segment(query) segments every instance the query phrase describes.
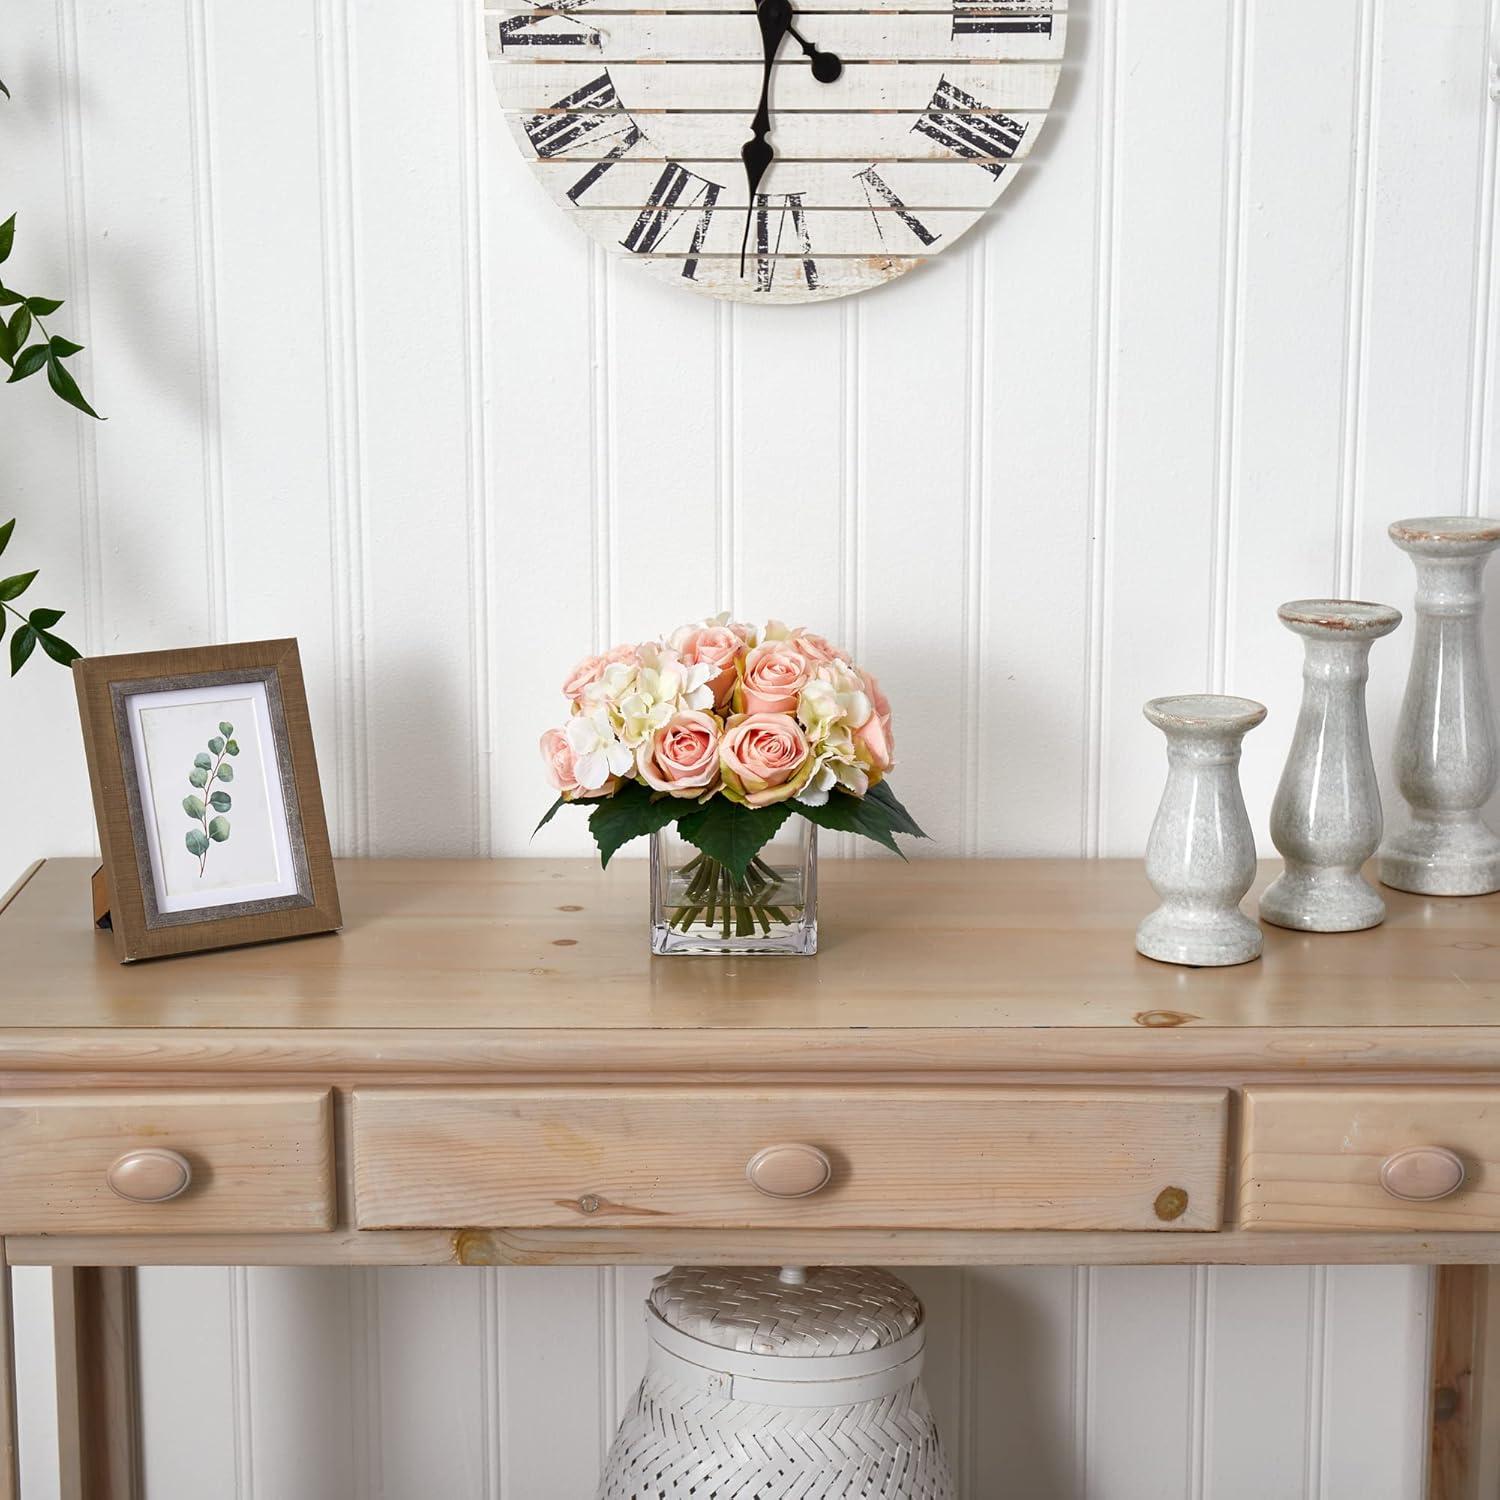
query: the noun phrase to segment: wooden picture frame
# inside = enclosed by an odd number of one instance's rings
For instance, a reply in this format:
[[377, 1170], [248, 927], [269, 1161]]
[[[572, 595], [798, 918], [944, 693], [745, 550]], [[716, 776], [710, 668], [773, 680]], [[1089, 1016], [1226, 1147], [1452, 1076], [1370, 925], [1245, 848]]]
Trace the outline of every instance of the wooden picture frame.
[[331, 931], [342, 923], [297, 642], [285, 639], [79, 659], [73, 668], [108, 893], [109, 917], [118, 958], [123, 962]]

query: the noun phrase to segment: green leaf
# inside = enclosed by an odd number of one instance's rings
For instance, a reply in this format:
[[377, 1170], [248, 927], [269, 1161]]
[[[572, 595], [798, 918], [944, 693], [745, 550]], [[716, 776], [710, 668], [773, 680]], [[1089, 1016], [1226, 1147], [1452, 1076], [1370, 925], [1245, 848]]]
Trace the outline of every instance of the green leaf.
[[3, 553], [11, 538], [16, 523], [14, 518], [0, 526], [0, 553]]
[[49, 346], [53, 354], [60, 359], [82, 352], [82, 346], [58, 335], [53, 335], [49, 341]]
[[185, 835], [185, 844], [191, 854], [201, 858], [207, 851], [209, 847], [209, 840], [201, 828], [194, 828], [187, 831]]
[[37, 575], [38, 570], [33, 570], [27, 573], [16, 575], [0, 580], [0, 601], [10, 601], [20, 596], [30, 585]]
[[240, 748], [236, 740], [230, 738], [226, 743], [226, 751], [229, 756], [234, 757], [240, 753]]
[[47, 631], [39, 629], [35, 632], [44, 652], [54, 661], [61, 665], [68, 666], [81, 655], [73, 646]]
[[32, 327], [32, 315], [24, 304], [17, 308], [7, 324], [7, 329], [12, 350], [19, 350], [24, 346]]
[[10, 651], [11, 671], [12, 677], [16, 674], [32, 653], [36, 643], [36, 634], [29, 625], [22, 625], [12, 637]]
[[736, 878], [743, 878], [750, 862], [796, 809], [790, 799], [762, 809], [751, 809], [718, 796], [679, 820], [678, 830], [682, 837], [729, 870]]
[[45, 608], [32, 609], [28, 617], [29, 623], [39, 630], [45, 630], [56, 624], [64, 615], [65, 611]]
[[922, 838], [929, 838], [896, 797], [888, 782], [883, 780], [869, 790], [867, 797], [885, 807], [890, 817], [891, 825], [896, 832]]
[[48, 316], [60, 309], [63, 304], [61, 300], [34, 296], [25, 299], [25, 305], [37, 316]]
[[891, 815], [885, 805], [868, 797], [860, 798], [839, 789], [830, 793], [828, 802], [821, 807], [798, 804], [798, 811], [811, 822], [824, 829], [857, 834], [879, 843], [905, 858], [895, 841]]
[[8, 621], [8, 612], [0, 608], [0, 639], [3, 639]]
[[534, 828], [532, 837], [551, 821], [558, 810], [567, 805], [567, 799], [560, 795], [548, 809]]
[[0, 227], [0, 262], [5, 261], [10, 255], [13, 245], [16, 220], [14, 212]]
[[17, 346], [11, 335], [8, 323], [0, 317], [0, 360], [8, 366], [13, 366]]
[[8, 100], [11, 96], [10, 91], [3, 81], [4, 80], [0, 80], [0, 91]]
[[46, 343], [37, 343], [24, 350], [16, 356], [12, 372], [6, 383], [13, 383], [26, 378], [35, 373], [48, 361], [50, 351]]
[[596, 801], [589, 822], [590, 830], [599, 849], [602, 866], [607, 867], [610, 859], [621, 846], [637, 837], [653, 832], [676, 820], [690, 803], [664, 796], [655, 801], [648, 788], [637, 782], [625, 782], [612, 796]]
[[[100, 420], [99, 415], [88, 403], [71, 375], [57, 358], [49, 353], [46, 361], [49, 383], [54, 392], [66, 402], [81, 412]], [[18, 358], [17, 369], [21, 365]]]
[[222, 738], [216, 737], [212, 737], [208, 742], [209, 751], [216, 756], [221, 754], [225, 748], [225, 742]]
[[199, 752], [194, 759], [194, 765], [207, 770], [211, 769], [213, 765], [213, 758], [207, 752]]
[[217, 771], [218, 779], [226, 783], [234, 781], [234, 770], [232, 766], [227, 764], [219, 764]]
[[215, 790], [209, 798], [209, 803], [217, 812], [224, 813], [230, 811], [232, 804], [232, 800], [229, 794], [220, 790]]
[[209, 773], [207, 769], [195, 766], [189, 773], [188, 778], [192, 785], [201, 789], [206, 787], [209, 779]]
[[201, 819], [206, 809], [204, 801], [200, 797], [191, 794], [183, 799], [182, 806], [186, 814], [193, 819]]
[[227, 738], [233, 735], [233, 724], [226, 722], [221, 722], [218, 727], [221, 734]]
[[230, 824], [227, 818], [221, 816], [213, 818], [209, 823], [208, 828], [209, 837], [214, 841], [222, 843], [230, 837]]
[[9, 306], [19, 303], [25, 300], [22, 295], [0, 285], [0, 307]]

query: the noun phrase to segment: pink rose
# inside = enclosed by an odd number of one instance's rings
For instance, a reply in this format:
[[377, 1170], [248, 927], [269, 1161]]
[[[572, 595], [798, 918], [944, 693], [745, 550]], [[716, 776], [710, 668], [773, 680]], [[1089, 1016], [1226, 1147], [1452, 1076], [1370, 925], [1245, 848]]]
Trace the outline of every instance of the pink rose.
[[550, 729], [541, 736], [540, 748], [549, 782], [562, 796], [572, 796], [579, 791], [575, 768], [575, 754], [561, 729]]
[[582, 700], [588, 688], [601, 679], [607, 667], [616, 663], [634, 661], [637, 657], [639, 647], [631, 644], [615, 646], [605, 653], [586, 657], [576, 664], [563, 684], [562, 692], [565, 697], [576, 703]]
[[755, 713], [732, 719], [718, 747], [727, 796], [754, 809], [793, 797], [806, 783], [815, 765], [806, 736], [797, 721], [787, 713]]
[[719, 772], [720, 727], [717, 720], [703, 711], [685, 710], [678, 713], [639, 746], [636, 758], [637, 770], [642, 780], [653, 789], [676, 797], [696, 798], [717, 787]]
[[745, 658], [740, 685], [736, 693], [736, 704], [744, 714], [790, 714], [796, 711], [799, 694], [809, 681], [811, 669], [808, 659], [788, 641], [769, 641], [751, 650]]
[[706, 665], [716, 669], [716, 674], [710, 681], [716, 708], [728, 704], [735, 682], [735, 667], [745, 643], [736, 626], [706, 625], [691, 630], [675, 644], [683, 663], [690, 665]]
[[864, 690], [871, 702], [872, 710], [865, 723], [853, 732], [857, 752], [873, 771], [884, 774], [893, 766], [894, 744], [890, 703], [873, 674], [861, 673]]
[[828, 641], [824, 636], [798, 629], [792, 639], [792, 644], [811, 662], [818, 664], [824, 663], [840, 658], [843, 654]]
[[540, 746], [548, 780], [559, 794], [570, 800], [580, 797], [593, 798], [610, 796], [620, 787], [620, 777], [610, 775], [601, 786], [591, 789], [583, 788], [577, 781], [575, 752], [569, 744], [563, 729], [550, 729], [541, 736]]
[[600, 679], [606, 664], [604, 657], [600, 655], [593, 655], [584, 658], [574, 666], [563, 683], [562, 692], [565, 697], [576, 703], [582, 699], [588, 687]]

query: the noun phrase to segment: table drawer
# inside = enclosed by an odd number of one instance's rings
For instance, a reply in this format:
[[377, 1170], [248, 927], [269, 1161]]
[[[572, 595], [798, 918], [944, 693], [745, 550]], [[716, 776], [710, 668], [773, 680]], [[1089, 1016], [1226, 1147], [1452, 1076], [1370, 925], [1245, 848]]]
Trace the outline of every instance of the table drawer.
[[1240, 1180], [1240, 1218], [1246, 1229], [1426, 1229], [1500, 1231], [1500, 1088], [1466, 1086], [1315, 1088], [1267, 1086], [1245, 1090]]
[[[779, 1088], [606, 1088], [360, 1089], [353, 1096], [356, 1221], [361, 1228], [614, 1226], [1027, 1228], [1125, 1230], [1206, 1230], [1221, 1224], [1226, 1147], [1226, 1093], [1215, 1089]], [[828, 1181], [819, 1185], [821, 1159], [829, 1165]], [[752, 1160], [763, 1188], [747, 1179]]]
[[332, 1229], [336, 1210], [331, 1102], [328, 1089], [16, 1092], [0, 1095], [0, 1233], [288, 1232]]

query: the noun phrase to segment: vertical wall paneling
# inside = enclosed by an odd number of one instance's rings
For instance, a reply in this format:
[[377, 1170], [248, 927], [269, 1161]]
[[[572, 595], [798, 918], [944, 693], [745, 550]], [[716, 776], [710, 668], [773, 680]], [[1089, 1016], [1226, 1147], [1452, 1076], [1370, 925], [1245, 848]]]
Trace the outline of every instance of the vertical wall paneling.
[[974, 510], [967, 518], [974, 565], [969, 580], [974, 609], [966, 623], [970, 693], [963, 717], [971, 809], [962, 819], [978, 853], [1077, 854], [1083, 848], [1081, 797], [1092, 736], [1083, 732], [1090, 706], [1091, 468], [1096, 415], [1088, 396], [1095, 377], [1096, 325], [1104, 309], [1090, 293], [1109, 260], [1108, 225], [1101, 225], [1101, 95], [1107, 83], [1113, 5], [1070, 10], [1069, 54], [1053, 109], [1024, 173], [1007, 191], [970, 255], [984, 263], [978, 314], [986, 320], [969, 412]]
[[505, 1395], [501, 1493], [505, 1500], [566, 1500], [592, 1492], [601, 1457], [603, 1370], [600, 1365], [601, 1291], [599, 1271], [583, 1268], [527, 1268], [502, 1272], [504, 1340], [501, 1357]]
[[1191, 1495], [1191, 1417], [1193, 1409], [1193, 1269], [1175, 1267], [1095, 1269], [1089, 1347], [1090, 1375], [1087, 1433], [1087, 1493], [1105, 1500], [1174, 1500]]
[[[974, 504], [970, 494], [969, 413], [974, 363], [969, 347], [982, 325], [983, 309], [974, 304], [973, 259], [981, 253], [977, 238], [970, 238], [908, 278], [903, 295], [871, 295], [861, 309], [860, 501], [858, 552], [863, 609], [854, 631], [862, 661], [877, 664], [883, 688], [903, 707], [898, 742], [904, 760], [929, 766], [927, 786], [946, 788], [944, 796], [920, 795], [922, 826], [946, 848], [962, 848], [965, 805], [964, 738], [953, 731], [964, 711], [968, 514]], [[889, 602], [901, 598], [922, 599], [921, 613], [904, 617]], [[921, 447], [910, 441], [913, 429], [926, 435]]]
[[[1110, 441], [1106, 455], [1109, 569], [1106, 608], [1101, 847], [1106, 854], [1133, 851], [1142, 846], [1154, 808], [1139, 788], [1161, 784], [1161, 737], [1141, 721], [1141, 703], [1152, 695], [1205, 690], [1212, 609], [1214, 492], [1224, 207], [1224, 140], [1233, 7], [1171, 9], [1125, 0], [1117, 9], [1119, 64], [1114, 100], [1117, 157], [1112, 247]], [[1195, 60], [1191, 70], [1176, 66], [1184, 52]]]
[[[1291, 738], [1300, 698], [1301, 643], [1280, 624], [1274, 611], [1286, 599], [1325, 596], [1339, 587], [1344, 364], [1359, 348], [1358, 324], [1350, 330], [1351, 280], [1360, 249], [1353, 206], [1362, 189], [1358, 142], [1367, 115], [1357, 100], [1364, 21], [1358, 4], [1309, 11], [1286, 0], [1250, 5], [1239, 59], [1243, 105], [1239, 132], [1238, 229], [1225, 253], [1239, 294], [1225, 300], [1222, 337], [1226, 351], [1220, 477], [1235, 524], [1221, 617], [1227, 629], [1218, 687], [1266, 702], [1270, 715], [1245, 743], [1241, 780], [1263, 852], [1272, 853], [1267, 828], [1270, 803]], [[1374, 649], [1396, 655], [1389, 641]]]
[[336, 850], [347, 855], [365, 853], [369, 847], [369, 741], [366, 714], [365, 566], [363, 516], [358, 501], [362, 478], [358, 289], [356, 277], [355, 177], [351, 67], [355, 13], [345, 0], [319, 0], [315, 12], [318, 54], [318, 131], [324, 322], [324, 357], [328, 431], [327, 487], [331, 506], [331, 593], [336, 621], [334, 632], [336, 781], [330, 821]]
[[15, 1351], [20, 1378], [17, 1390], [21, 1491], [26, 1500], [58, 1500], [60, 1486], [57, 1413], [54, 1395], [56, 1378], [50, 1270], [43, 1267], [12, 1268]]
[[[116, 7], [76, 7], [77, 65], [81, 104], [80, 163], [86, 213], [93, 405], [109, 419], [96, 433], [103, 566], [101, 597], [104, 627], [99, 644], [111, 650], [134, 650], [208, 640], [212, 630], [212, 563], [204, 503], [204, 354], [198, 295], [198, 227], [194, 192], [191, 65], [183, 9], [134, 1]], [[125, 163], [149, 163], [149, 188]]]
[[240, 1465], [239, 1399], [248, 1397], [236, 1346], [234, 1282], [224, 1268], [147, 1269], [137, 1275], [137, 1305], [143, 1477], [147, 1496], [213, 1495], [232, 1500], [249, 1500], [255, 1490]]
[[[1431, 1274], [1426, 1268], [1386, 1267], [1335, 1267], [1327, 1270], [1326, 1370], [1323, 1389], [1321, 1486], [1315, 1493], [1323, 1500], [1357, 1495], [1362, 1500], [1407, 1500], [1422, 1493], [1427, 1446], [1425, 1374], [1429, 1343]], [[1375, 1431], [1384, 1435], [1378, 1445], [1370, 1439]]]
[[[84, 200], [76, 176], [79, 158], [76, 70], [66, 63], [76, 50], [69, 7], [31, 7], [8, 24], [3, 71], [12, 98], [0, 101], [0, 220], [17, 214], [16, 244], [3, 270], [5, 281], [28, 293], [65, 298], [65, 307], [47, 323], [50, 330], [91, 346], [83, 241], [72, 234]], [[98, 628], [96, 511], [93, 460], [96, 423], [61, 406], [40, 375], [8, 389], [0, 423], [0, 525], [14, 517], [18, 526], [0, 575], [39, 567], [34, 602], [67, 611], [58, 631], [87, 650]], [[9, 785], [41, 795], [8, 795], [0, 818], [0, 880], [7, 885], [34, 856], [23, 852], [66, 843], [84, 851], [94, 846], [90, 798], [46, 795], [49, 787], [81, 786], [85, 771], [70, 680], [41, 662], [10, 682], [7, 657], [0, 671], [8, 723], [55, 725], [53, 735], [9, 734], [0, 762]], [[83, 388], [90, 389], [88, 355], [79, 355], [73, 364]]]
[[[344, 617], [332, 599], [344, 552], [336, 543], [331, 489], [331, 409], [325, 357], [328, 318], [320, 138], [319, 47], [312, 10], [294, 0], [269, 0], [254, 10], [203, 6], [198, 25], [206, 52], [208, 141], [204, 152], [213, 214], [207, 227], [214, 284], [219, 457], [224, 501], [224, 636], [248, 640], [290, 635], [298, 638], [328, 807], [341, 826], [347, 825], [345, 757], [340, 753], [338, 667]], [[266, 232], [272, 203], [285, 231]]]
[[[1371, 191], [1369, 214], [1362, 396], [1356, 476], [1359, 512], [1352, 584], [1354, 596], [1410, 606], [1414, 576], [1411, 564], [1386, 538], [1387, 522], [1402, 516], [1452, 513], [1465, 508], [1476, 287], [1475, 258], [1481, 236], [1482, 169], [1487, 135], [1486, 63], [1492, 15], [1489, 0], [1443, 0], [1418, 15], [1402, 4], [1384, 0], [1377, 18], [1372, 66]], [[1372, 675], [1369, 695], [1385, 804], [1395, 804], [1387, 747], [1394, 727], [1411, 640], [1409, 625], [1390, 642], [1393, 670]]]

